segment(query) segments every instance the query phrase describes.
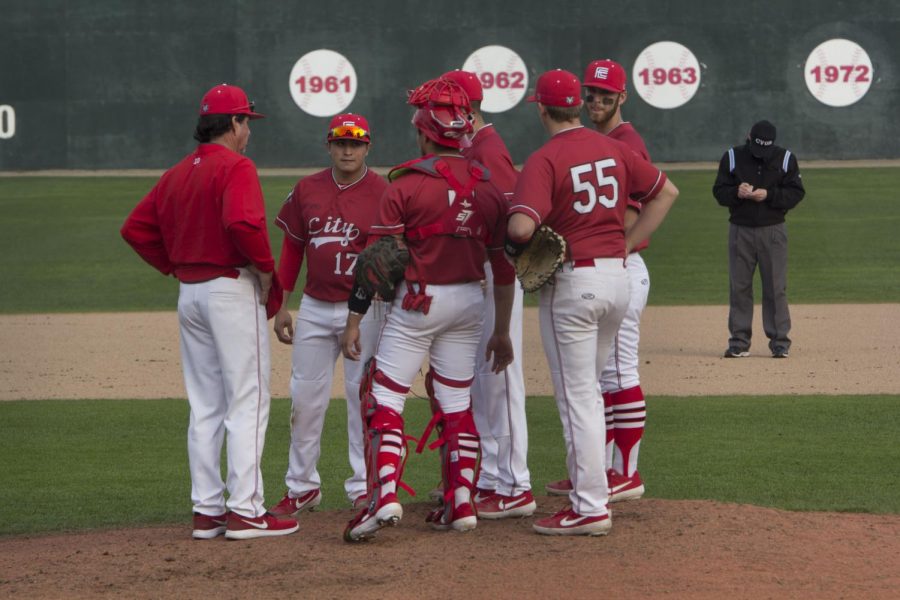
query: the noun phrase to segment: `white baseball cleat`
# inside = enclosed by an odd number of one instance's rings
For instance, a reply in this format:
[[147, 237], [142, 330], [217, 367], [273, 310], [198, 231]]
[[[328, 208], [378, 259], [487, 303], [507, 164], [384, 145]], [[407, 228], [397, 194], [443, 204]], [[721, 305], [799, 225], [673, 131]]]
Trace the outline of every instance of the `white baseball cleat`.
[[356, 542], [363, 541], [373, 538], [376, 532], [387, 526], [395, 526], [401, 519], [403, 515], [402, 505], [398, 502], [389, 502], [384, 504], [374, 513], [369, 512], [369, 507], [365, 508], [352, 520], [348, 524], [344, 532], [344, 540], [348, 542]]

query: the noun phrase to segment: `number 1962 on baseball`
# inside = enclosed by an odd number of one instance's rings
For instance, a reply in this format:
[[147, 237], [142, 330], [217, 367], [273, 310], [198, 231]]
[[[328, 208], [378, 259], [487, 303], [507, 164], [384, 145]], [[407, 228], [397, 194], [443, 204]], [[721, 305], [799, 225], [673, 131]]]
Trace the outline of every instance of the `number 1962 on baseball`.
[[479, 78], [484, 89], [491, 89], [495, 87], [501, 89], [520, 89], [524, 87], [524, 73], [520, 71], [504, 72], [503, 71], [494, 73], [487, 71], [479, 73]]

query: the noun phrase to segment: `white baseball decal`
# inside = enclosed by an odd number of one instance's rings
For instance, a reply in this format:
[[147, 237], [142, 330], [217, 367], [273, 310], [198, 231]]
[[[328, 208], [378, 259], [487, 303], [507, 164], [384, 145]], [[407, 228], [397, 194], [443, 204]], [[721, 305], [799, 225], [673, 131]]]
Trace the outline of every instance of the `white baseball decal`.
[[874, 71], [870, 58], [864, 49], [853, 41], [842, 39], [831, 39], [822, 43], [811, 52], [805, 63], [804, 76], [808, 90], [817, 100], [828, 106], [841, 107], [852, 105], [863, 97], [868, 91], [874, 78]]
[[292, 98], [303, 111], [314, 116], [325, 117], [340, 113], [347, 108], [355, 96], [357, 89], [357, 76], [352, 63], [339, 53], [325, 49], [320, 49], [305, 54], [296, 62], [291, 71], [288, 84]]
[[650, 45], [641, 52], [635, 62], [632, 71], [632, 80], [634, 88], [645, 102], [657, 108], [664, 109], [676, 108], [685, 104], [692, 99], [700, 86], [701, 74], [700, 63], [690, 49], [676, 42], [662, 41]]
[[471, 54], [462, 66], [462, 70], [471, 72], [477, 75], [482, 85], [484, 97], [481, 106], [483, 112], [493, 113], [504, 112], [516, 106], [525, 95], [528, 85], [528, 78], [526, 65], [519, 55], [512, 50], [503, 46], [493, 45], [480, 48]]

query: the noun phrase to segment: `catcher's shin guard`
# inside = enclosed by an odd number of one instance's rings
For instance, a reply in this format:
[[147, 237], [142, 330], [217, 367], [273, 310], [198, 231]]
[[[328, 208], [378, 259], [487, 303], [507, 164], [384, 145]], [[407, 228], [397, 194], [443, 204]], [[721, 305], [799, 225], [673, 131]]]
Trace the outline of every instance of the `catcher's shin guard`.
[[[371, 394], [371, 382], [367, 382], [361, 386], [361, 399], [365, 432], [365, 457], [367, 469], [367, 482], [368, 504], [345, 528], [344, 539], [350, 542], [361, 541], [372, 537], [381, 527], [396, 525], [402, 517], [403, 511], [397, 496], [397, 488], [401, 487], [411, 494], [416, 495], [401, 479], [407, 455], [407, 444], [402, 416], [390, 408], [379, 406]], [[374, 368], [374, 361], [370, 366], [374, 379], [381, 375]], [[370, 379], [368, 369], [366, 379]]]
[[477, 472], [480, 453], [480, 440], [470, 408], [459, 412], [441, 415], [441, 435], [437, 442], [441, 447], [441, 454], [444, 496], [443, 506], [430, 514], [427, 519], [434, 529], [464, 531], [473, 529], [478, 525], [473, 501], [475, 476]]

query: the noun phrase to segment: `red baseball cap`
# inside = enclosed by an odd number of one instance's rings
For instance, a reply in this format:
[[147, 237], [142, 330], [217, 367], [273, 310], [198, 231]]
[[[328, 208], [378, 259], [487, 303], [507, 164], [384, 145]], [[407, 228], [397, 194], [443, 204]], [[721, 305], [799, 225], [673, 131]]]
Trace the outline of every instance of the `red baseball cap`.
[[622, 66], [617, 62], [607, 59], [592, 61], [587, 67], [584, 75], [583, 86], [593, 87], [619, 93], [624, 92], [626, 88], [626, 75]]
[[327, 136], [328, 141], [340, 139], [348, 139], [370, 143], [371, 139], [371, 132], [366, 118], [360, 115], [349, 113], [345, 113], [333, 117], [329, 125]]
[[453, 70], [442, 75], [442, 78], [453, 81], [461, 86], [468, 96], [470, 101], [483, 101], [483, 90], [481, 82], [476, 74], [468, 71], [458, 70]]
[[581, 105], [581, 84], [576, 74], [560, 69], [556, 69], [542, 74], [537, 81], [534, 95], [528, 97], [527, 101], [540, 103], [548, 106], [565, 107], [572, 107]]
[[222, 83], [212, 88], [203, 96], [199, 113], [201, 115], [248, 115], [250, 119], [264, 118], [264, 115], [254, 112], [254, 102], [248, 100], [246, 93], [239, 87]]

